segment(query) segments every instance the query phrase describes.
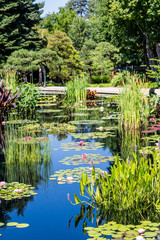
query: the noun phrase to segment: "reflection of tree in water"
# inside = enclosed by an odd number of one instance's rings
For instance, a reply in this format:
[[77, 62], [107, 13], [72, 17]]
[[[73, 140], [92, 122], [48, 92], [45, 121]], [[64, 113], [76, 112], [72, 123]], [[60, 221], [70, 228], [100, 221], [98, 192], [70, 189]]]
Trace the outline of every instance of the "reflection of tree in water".
[[[153, 205], [146, 209], [145, 210], [141, 208], [134, 209], [130, 209], [127, 211], [120, 209], [116, 211], [114, 210], [114, 206], [113, 206], [108, 210], [104, 210], [104, 208], [98, 207], [98, 210], [96, 207], [96, 209], [88, 205], [89, 206], [82, 204], [80, 208], [80, 213], [76, 215], [72, 216], [72, 217], [69, 221], [69, 227], [72, 221], [74, 221], [75, 225], [76, 228], [80, 222], [83, 222], [83, 228], [86, 227], [88, 221], [90, 222], [89, 226], [95, 222], [97, 227], [98, 226], [105, 223], [113, 221], [118, 223], [119, 224], [125, 224], [123, 225], [133, 224], [135, 225], [140, 224], [140, 221], [145, 220], [153, 222], [159, 222], [160, 220], [160, 213], [155, 210], [157, 209]], [[85, 233], [87, 232], [83, 229], [84, 234]]]
[[25, 207], [27, 206], [28, 202], [32, 202], [34, 197], [32, 196], [28, 197], [25, 197], [21, 199], [16, 199], [8, 201], [2, 200], [1, 204], [0, 205], [0, 222], [7, 223], [9, 221], [11, 221], [10, 213], [14, 211], [16, 211], [17, 215], [19, 216], [21, 216], [19, 215], [24, 216]]

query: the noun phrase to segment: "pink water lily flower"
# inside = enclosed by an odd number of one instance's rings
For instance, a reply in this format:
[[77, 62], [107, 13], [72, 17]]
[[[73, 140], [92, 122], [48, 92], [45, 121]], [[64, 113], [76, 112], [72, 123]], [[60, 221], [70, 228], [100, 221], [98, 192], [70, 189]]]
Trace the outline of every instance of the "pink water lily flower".
[[89, 172], [92, 172], [93, 168], [89, 168]]
[[1, 181], [0, 183], [0, 187], [4, 187], [6, 183], [5, 181]]
[[142, 234], [146, 231], [143, 229], [139, 229], [138, 232], [140, 234]]
[[21, 189], [15, 189], [14, 192], [18, 193], [22, 193], [24, 191]]
[[28, 139], [31, 140], [31, 138], [32, 137], [28, 136]]
[[2, 125], [4, 126], [5, 125], [5, 121], [2, 121]]
[[81, 155], [83, 156], [81, 157], [86, 158], [87, 156], [87, 154], [85, 153]]
[[83, 140], [82, 142], [81, 140], [78, 144], [79, 146], [83, 146], [84, 144]]
[[143, 240], [145, 239], [141, 236], [139, 236], [135, 238], [137, 239], [135, 240]]
[[155, 119], [154, 118], [150, 118], [150, 120], [152, 123]]
[[70, 181], [68, 182], [73, 181], [73, 177], [67, 177], [67, 181]]

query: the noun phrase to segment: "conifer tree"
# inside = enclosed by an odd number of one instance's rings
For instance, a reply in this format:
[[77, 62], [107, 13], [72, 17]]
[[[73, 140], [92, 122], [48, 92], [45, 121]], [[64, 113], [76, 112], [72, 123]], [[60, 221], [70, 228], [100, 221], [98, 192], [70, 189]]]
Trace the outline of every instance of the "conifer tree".
[[40, 42], [38, 36], [35, 29], [33, 27], [37, 24], [39, 23], [40, 17], [42, 11], [40, 10], [43, 6], [43, 2], [42, 4], [38, 4], [34, 3], [34, 0], [0, 0], [0, 63], [6, 59], [13, 51], [18, 50], [24, 48], [33, 50], [40, 46]]

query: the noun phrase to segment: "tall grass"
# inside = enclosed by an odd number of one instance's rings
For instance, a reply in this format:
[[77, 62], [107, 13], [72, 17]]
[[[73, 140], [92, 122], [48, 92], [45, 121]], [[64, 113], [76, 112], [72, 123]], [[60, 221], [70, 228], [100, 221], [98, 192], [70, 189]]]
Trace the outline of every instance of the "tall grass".
[[130, 83], [129, 85], [126, 85], [119, 96], [119, 105], [121, 113], [121, 125], [122, 125], [127, 128], [132, 129], [138, 129], [144, 124], [147, 122], [147, 118], [149, 115], [149, 109], [147, 96], [142, 93], [141, 90], [142, 85], [139, 79], [138, 78], [134, 78]]
[[[92, 181], [89, 180], [88, 176], [83, 173], [82, 178], [80, 185], [81, 195], [87, 194], [86, 196], [88, 200], [88, 194], [90, 201], [87, 203], [99, 209], [116, 211], [119, 212], [126, 212], [134, 215], [134, 212], [139, 212], [139, 215], [143, 215], [143, 213], [151, 208], [156, 209], [156, 205], [159, 201], [160, 195], [160, 173], [159, 169], [160, 165], [159, 160], [159, 154], [155, 153], [152, 160], [151, 159], [147, 160], [145, 158], [137, 159], [137, 157], [133, 160], [129, 161], [121, 160], [117, 157], [115, 160], [115, 164], [112, 166], [110, 174], [102, 173], [96, 181], [94, 168], [92, 171]], [[77, 204], [82, 203], [79, 199], [75, 193], [75, 200]]]
[[18, 78], [17, 73], [15, 70], [7, 69], [2, 69], [0, 75], [0, 79], [3, 79], [5, 83], [7, 88], [9, 88], [15, 91], [16, 90]]
[[72, 103], [70, 104], [80, 103], [81, 101], [84, 102], [86, 101], [87, 91], [88, 82], [87, 78], [83, 77], [82, 78], [76, 77], [75, 77], [73, 81], [69, 81], [66, 85], [67, 89], [66, 90], [66, 100], [67, 104]]

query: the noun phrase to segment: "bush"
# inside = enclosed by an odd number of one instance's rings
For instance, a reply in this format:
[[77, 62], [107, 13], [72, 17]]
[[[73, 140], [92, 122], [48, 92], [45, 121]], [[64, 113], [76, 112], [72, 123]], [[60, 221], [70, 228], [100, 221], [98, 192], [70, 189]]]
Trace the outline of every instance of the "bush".
[[132, 82], [134, 78], [138, 78], [140, 81], [143, 80], [144, 80], [144, 75], [145, 74], [141, 73], [132, 72], [125, 70], [121, 72], [117, 72], [112, 79], [112, 85], [115, 86], [124, 86], [125, 84], [129, 84], [131, 80]]
[[[100, 84], [101, 82], [101, 76], [99, 75], [96, 76], [95, 74], [92, 78], [92, 83], [95, 84]], [[103, 83], [110, 83], [111, 81], [111, 77], [108, 75], [103, 75]]]
[[40, 96], [40, 92], [39, 91], [36, 87], [29, 84], [23, 84], [19, 87], [18, 91], [21, 91], [21, 94], [16, 103], [17, 103], [19, 112], [24, 113], [28, 113], [26, 114], [33, 112], [35, 110], [38, 98]]

